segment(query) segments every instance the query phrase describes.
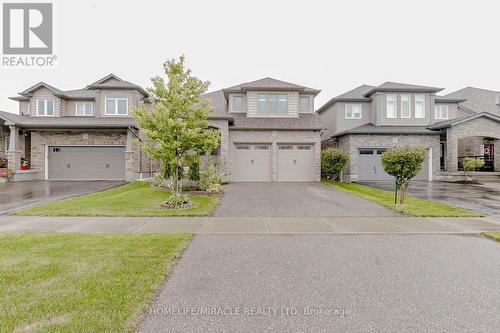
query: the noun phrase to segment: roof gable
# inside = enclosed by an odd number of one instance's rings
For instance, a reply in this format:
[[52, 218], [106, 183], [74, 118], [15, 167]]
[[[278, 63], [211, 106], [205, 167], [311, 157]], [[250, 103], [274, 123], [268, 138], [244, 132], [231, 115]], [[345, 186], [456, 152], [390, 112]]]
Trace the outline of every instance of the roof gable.
[[444, 88], [440, 88], [428, 86], [416, 85], [403, 83], [393, 82], [388, 81], [368, 91], [365, 95], [367, 97], [376, 92], [402, 92], [400, 91], [409, 92], [438, 92], [444, 90]]
[[320, 113], [324, 111], [331, 105], [336, 102], [369, 102], [373, 99], [364, 96], [366, 92], [374, 88], [374, 86], [368, 85], [361, 85], [349, 91], [335, 97], [331, 99], [318, 109], [317, 112]]
[[49, 90], [56, 95], [62, 95], [63, 91], [48, 84], [44, 82], [39, 82], [33, 86], [19, 93], [19, 95], [26, 96], [31, 96], [33, 93], [42, 88], [45, 88]]
[[91, 84], [90, 85], [90, 86], [100, 84], [109, 83], [114, 82], [112, 83], [121, 82], [125, 81], [123, 80], [114, 74], [112, 73], [111, 73], [106, 76]]
[[299, 85], [288, 82], [275, 79], [270, 77], [266, 77], [261, 79], [249, 82], [244, 83], [227, 88], [223, 89], [224, 94], [226, 95], [231, 92], [241, 92], [251, 90], [268, 90], [297, 91], [305, 93], [310, 93], [315, 95], [319, 94], [320, 90], [315, 89], [304, 86]]

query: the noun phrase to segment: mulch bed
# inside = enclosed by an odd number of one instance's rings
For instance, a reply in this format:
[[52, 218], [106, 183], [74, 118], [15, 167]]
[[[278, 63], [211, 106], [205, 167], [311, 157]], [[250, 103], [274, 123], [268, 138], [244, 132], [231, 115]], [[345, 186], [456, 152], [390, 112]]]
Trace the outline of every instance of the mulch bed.
[[170, 209], [180, 209], [192, 207], [195, 204], [191, 201], [189, 202], [187, 202], [181, 205], [172, 205], [168, 203], [165, 202], [161, 204], [162, 209], [163, 208]]

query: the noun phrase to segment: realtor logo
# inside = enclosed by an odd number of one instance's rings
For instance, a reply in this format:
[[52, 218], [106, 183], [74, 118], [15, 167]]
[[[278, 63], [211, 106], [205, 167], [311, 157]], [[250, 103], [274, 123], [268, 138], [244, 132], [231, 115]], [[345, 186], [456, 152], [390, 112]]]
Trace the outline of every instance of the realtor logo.
[[52, 3], [3, 3], [3, 54], [7, 55], [46, 54], [52, 54], [53, 50], [53, 12]]

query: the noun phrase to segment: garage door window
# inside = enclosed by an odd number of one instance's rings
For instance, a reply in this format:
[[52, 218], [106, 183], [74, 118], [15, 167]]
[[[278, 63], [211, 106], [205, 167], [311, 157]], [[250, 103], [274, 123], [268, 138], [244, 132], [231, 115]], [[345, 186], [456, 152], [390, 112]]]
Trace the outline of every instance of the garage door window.
[[236, 148], [238, 150], [250, 150], [250, 146], [246, 145], [237, 145]]
[[373, 155], [373, 150], [369, 149], [371, 150], [361, 149], [359, 153], [362, 155]]
[[269, 146], [267, 145], [258, 145], [253, 148], [256, 150], [269, 150]]
[[297, 145], [297, 150], [311, 150], [312, 148], [312, 146], [308, 145], [299, 145], [298, 147]]
[[293, 146], [291, 145], [280, 145], [279, 148], [279, 150], [293, 150]]

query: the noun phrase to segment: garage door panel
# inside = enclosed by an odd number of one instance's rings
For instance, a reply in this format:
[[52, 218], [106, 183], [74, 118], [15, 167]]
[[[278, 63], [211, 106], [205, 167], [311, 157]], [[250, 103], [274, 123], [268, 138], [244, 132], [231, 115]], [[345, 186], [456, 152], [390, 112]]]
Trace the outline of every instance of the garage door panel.
[[278, 144], [277, 163], [277, 181], [315, 181], [314, 167], [315, 165], [314, 152], [314, 147], [310, 144], [293, 145], [283, 144]]
[[[372, 149], [360, 149], [358, 152], [358, 181], [387, 180], [392, 180], [395, 178], [385, 172], [382, 165], [381, 160], [381, 154], [386, 149]], [[429, 171], [428, 160], [426, 159], [422, 164], [422, 170], [417, 176], [412, 179], [416, 180], [428, 180], [429, 176]]]
[[271, 148], [269, 144], [235, 144], [233, 149], [234, 155], [232, 169], [232, 181], [272, 181], [272, 161]]
[[96, 146], [88, 147], [73, 146], [69, 147], [49, 147], [49, 179], [82, 180], [118, 180], [125, 179], [125, 147], [103, 147]]

